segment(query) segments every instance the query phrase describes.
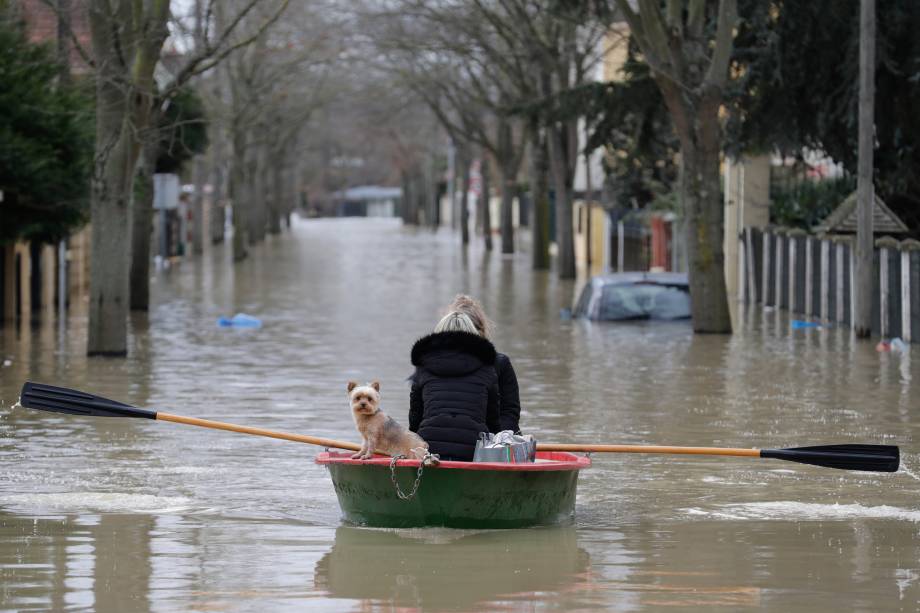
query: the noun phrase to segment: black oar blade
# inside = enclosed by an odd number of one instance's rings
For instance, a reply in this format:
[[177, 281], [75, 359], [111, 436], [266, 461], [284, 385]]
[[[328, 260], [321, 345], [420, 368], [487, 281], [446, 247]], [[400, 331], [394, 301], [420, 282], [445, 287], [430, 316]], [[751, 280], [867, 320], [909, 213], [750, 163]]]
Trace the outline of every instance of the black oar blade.
[[761, 450], [761, 457], [787, 460], [807, 464], [839, 469], [880, 472], [897, 472], [899, 465], [899, 450], [898, 446], [853, 444], [834, 445], [781, 449], [767, 449]]
[[83, 392], [66, 388], [31, 382], [26, 382], [21, 389], [20, 402], [23, 407], [61, 413], [89, 416], [114, 417], [128, 417], [156, 419], [156, 412], [136, 407]]

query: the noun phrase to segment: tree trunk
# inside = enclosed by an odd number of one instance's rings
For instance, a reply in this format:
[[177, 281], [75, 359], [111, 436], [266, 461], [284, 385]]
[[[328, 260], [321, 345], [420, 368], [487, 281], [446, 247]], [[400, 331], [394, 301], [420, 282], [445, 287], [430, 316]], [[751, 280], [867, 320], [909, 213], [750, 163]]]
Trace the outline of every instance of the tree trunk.
[[717, 100], [698, 104], [695, 138], [681, 143], [681, 196], [686, 221], [688, 258], [692, 321], [695, 332], [710, 333], [731, 333], [732, 329], [724, 275], [724, 254], [723, 250], [724, 210], [720, 189], [720, 151], [721, 143]]
[[193, 161], [193, 171], [194, 191], [192, 203], [192, 240], [193, 254], [200, 255], [203, 253], [203, 243], [206, 230], [204, 227], [204, 188], [206, 181], [206, 172], [205, 161], [202, 156], [198, 155]]
[[501, 249], [503, 254], [514, 253], [513, 209], [513, 200], [515, 188], [516, 169], [515, 168], [513, 138], [511, 126], [508, 121], [501, 119], [498, 125], [498, 150], [500, 157], [498, 164], [500, 174], [501, 208], [500, 230], [501, 236]]
[[433, 160], [429, 160], [425, 164], [424, 185], [425, 183], [425, 210], [429, 212], [426, 221], [432, 230], [437, 230], [440, 224], [440, 192], [434, 177], [435, 172]]
[[426, 216], [428, 212], [426, 206], [427, 199], [424, 172], [420, 169], [416, 167], [413, 177], [415, 199], [414, 210], [414, 224], [421, 225], [427, 222]]
[[719, 110], [727, 82], [737, 20], [737, 0], [719, 0], [715, 32], [706, 32], [706, 2], [698, 0], [689, 6], [685, 31], [680, 3], [668, 3], [667, 22], [655, 3], [647, 5], [637, 14], [627, 0], [618, 0], [617, 6], [635, 34], [666, 105], [681, 145], [681, 169], [680, 192], [687, 232], [687, 251], [693, 325], [695, 332], [730, 333], [732, 328], [725, 284], [723, 243], [724, 217], [720, 175], [721, 129], [719, 121]]
[[[97, 140], [94, 178], [92, 182], [91, 214], [93, 239], [91, 249], [90, 296], [88, 340], [87, 355], [125, 356], [127, 352], [127, 319], [129, 304], [128, 266], [130, 250], [131, 194], [134, 168], [130, 130], [126, 130], [124, 115], [116, 107], [105, 104], [106, 98], [100, 96], [101, 103], [97, 104]], [[98, 79], [100, 89], [105, 87], [103, 79]]]
[[469, 199], [470, 179], [471, 171], [469, 158], [462, 158], [460, 162], [461, 170], [461, 195], [459, 200], [460, 212], [460, 225], [462, 245], [466, 246], [470, 244], [469, 221]]
[[414, 225], [421, 225], [427, 222], [427, 210], [425, 206], [426, 200], [424, 174], [420, 169], [415, 168], [412, 176], [414, 200], [413, 208], [414, 212], [413, 221]]
[[269, 201], [269, 232], [274, 235], [281, 234], [281, 215], [283, 207], [284, 194], [283, 167], [281, 161], [284, 156], [280, 155], [273, 160], [271, 171], [273, 187], [271, 197]]
[[515, 181], [513, 175], [507, 171], [503, 171], [501, 179], [501, 241], [503, 254], [514, 254], [513, 206], [513, 201], [515, 194]]
[[94, 163], [91, 187], [91, 211], [92, 237], [90, 271], [90, 298], [87, 355], [123, 356], [127, 354], [127, 319], [129, 307], [129, 271], [131, 216], [131, 199], [136, 159], [133, 128], [130, 124], [130, 89], [114, 58], [114, 33], [106, 29], [111, 25], [99, 7], [91, 7], [90, 12], [95, 56], [100, 65], [96, 79], [96, 137]]
[[854, 302], [854, 326], [856, 337], [867, 338], [871, 333], [873, 290], [873, 271], [874, 233], [872, 213], [874, 202], [873, 170], [875, 71], [875, 51], [876, 33], [875, 0], [861, 0], [860, 18], [858, 140], [857, 213], [857, 233], [855, 267], [855, 286], [852, 298]]
[[143, 149], [135, 180], [137, 182], [134, 192], [135, 200], [133, 210], [131, 245], [132, 252], [130, 274], [130, 308], [134, 311], [149, 311], [149, 303], [151, 239], [154, 215], [153, 203], [154, 199], [154, 183], [153, 178], [157, 146], [156, 134], [152, 133], [144, 140]]
[[230, 187], [232, 207], [233, 241], [233, 261], [240, 261], [246, 258], [248, 254], [248, 207], [246, 188], [247, 179], [246, 174], [246, 139], [241, 129], [234, 135], [232, 169], [230, 175]]
[[[284, 227], [289, 230], [290, 228], [290, 216], [292, 211], [299, 207], [300, 203], [300, 187], [299, 178], [301, 174], [300, 166], [295, 156], [287, 156], [288, 166], [284, 184], [284, 199], [281, 208], [281, 216]], [[291, 150], [296, 150], [298, 144], [294, 143]]]
[[210, 167], [208, 173], [212, 187], [210, 202], [210, 239], [212, 244], [222, 243], [224, 239], [224, 228], [226, 220], [226, 212], [224, 206], [224, 174], [222, 168], [224, 150], [222, 144], [215, 144], [209, 155], [209, 163]]
[[584, 155], [585, 171], [585, 188], [584, 201], [587, 213], [586, 216], [585, 233], [586, 239], [585, 258], [586, 270], [589, 277], [592, 273], [592, 253], [593, 249], [592, 236], [592, 213], [593, 209], [592, 190], [591, 163], [591, 154], [587, 150]]
[[399, 210], [400, 216], [404, 225], [409, 225], [411, 222], [411, 217], [410, 213], [412, 196], [411, 192], [412, 188], [408, 169], [400, 172], [401, 178], [402, 193], [399, 205]]
[[[92, 249], [87, 355], [125, 356], [127, 352], [127, 319], [129, 307], [129, 284], [132, 193], [135, 169], [140, 152], [140, 139], [149, 127], [154, 87], [153, 72], [167, 33], [168, 3], [155, 4], [150, 15], [114, 14], [108, 2], [92, 0], [88, 12], [93, 51], [96, 63], [96, 139], [91, 195]], [[143, 35], [130, 30], [142, 21], [146, 24]], [[128, 20], [126, 24], [118, 23], [118, 17]]]
[[492, 251], [493, 247], [490, 202], [490, 163], [487, 152], [483, 151], [481, 167], [481, 182], [482, 186], [481, 199], [481, 211], [482, 230], [484, 237], [485, 250]]
[[532, 249], [532, 268], [536, 270], [550, 269], [549, 245], [550, 240], [549, 231], [549, 215], [550, 211], [549, 192], [549, 163], [545, 138], [541, 135], [539, 126], [534, 125], [531, 129], [531, 157], [530, 182], [532, 209], [531, 213]]
[[450, 207], [451, 229], [454, 230], [458, 227], [459, 222], [458, 215], [459, 208], [456, 195], [457, 187], [457, 150], [453, 138], [451, 138], [448, 147], [448, 171], [447, 194]]
[[265, 236], [266, 222], [266, 189], [264, 154], [263, 147], [257, 146], [252, 153], [249, 180], [246, 187], [248, 195], [249, 215], [249, 244], [253, 245], [263, 241]]
[[547, 129], [549, 155], [554, 181], [555, 192], [556, 232], [558, 276], [563, 279], [574, 279], [576, 275], [572, 214], [572, 204], [566, 162], [566, 154], [560, 127], [552, 126]]

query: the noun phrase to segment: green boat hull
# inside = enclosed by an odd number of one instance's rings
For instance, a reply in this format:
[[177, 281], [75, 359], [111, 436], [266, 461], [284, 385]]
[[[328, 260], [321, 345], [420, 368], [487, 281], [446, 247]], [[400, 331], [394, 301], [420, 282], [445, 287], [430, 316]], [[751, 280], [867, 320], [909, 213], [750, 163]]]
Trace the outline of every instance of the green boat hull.
[[[429, 467], [424, 469], [417, 493], [409, 500], [400, 499], [391, 480], [391, 468], [385, 463], [333, 463], [327, 464], [345, 521], [362, 526], [398, 528], [432, 526], [459, 528], [517, 528], [568, 522], [573, 519], [579, 467], [565, 470], [468, 470], [452, 468]], [[400, 466], [395, 469], [397, 482], [403, 492], [411, 492], [417, 473], [416, 466]]]

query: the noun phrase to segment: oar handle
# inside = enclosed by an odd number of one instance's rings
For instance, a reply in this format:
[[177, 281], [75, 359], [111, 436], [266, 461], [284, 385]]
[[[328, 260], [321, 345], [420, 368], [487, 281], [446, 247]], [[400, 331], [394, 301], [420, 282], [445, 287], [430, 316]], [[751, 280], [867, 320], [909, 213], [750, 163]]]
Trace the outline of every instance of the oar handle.
[[751, 457], [761, 457], [760, 449], [734, 448], [696, 447], [666, 446], [629, 445], [581, 444], [537, 443], [537, 451], [578, 452], [623, 453], [704, 455]]
[[355, 451], [359, 451], [361, 447], [354, 443], [319, 437], [282, 432], [265, 429], [191, 417], [181, 416], [163, 412], [156, 412], [155, 419], [159, 421], [163, 421], [227, 431], [242, 433], [322, 446]]

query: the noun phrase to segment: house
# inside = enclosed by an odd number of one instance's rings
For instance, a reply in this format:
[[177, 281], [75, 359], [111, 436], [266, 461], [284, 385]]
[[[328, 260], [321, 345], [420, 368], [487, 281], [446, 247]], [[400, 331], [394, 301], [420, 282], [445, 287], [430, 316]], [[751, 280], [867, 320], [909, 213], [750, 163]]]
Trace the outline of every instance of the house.
[[331, 199], [335, 204], [336, 217], [396, 217], [397, 205], [402, 196], [401, 188], [374, 186], [360, 186], [338, 191], [333, 193]]

